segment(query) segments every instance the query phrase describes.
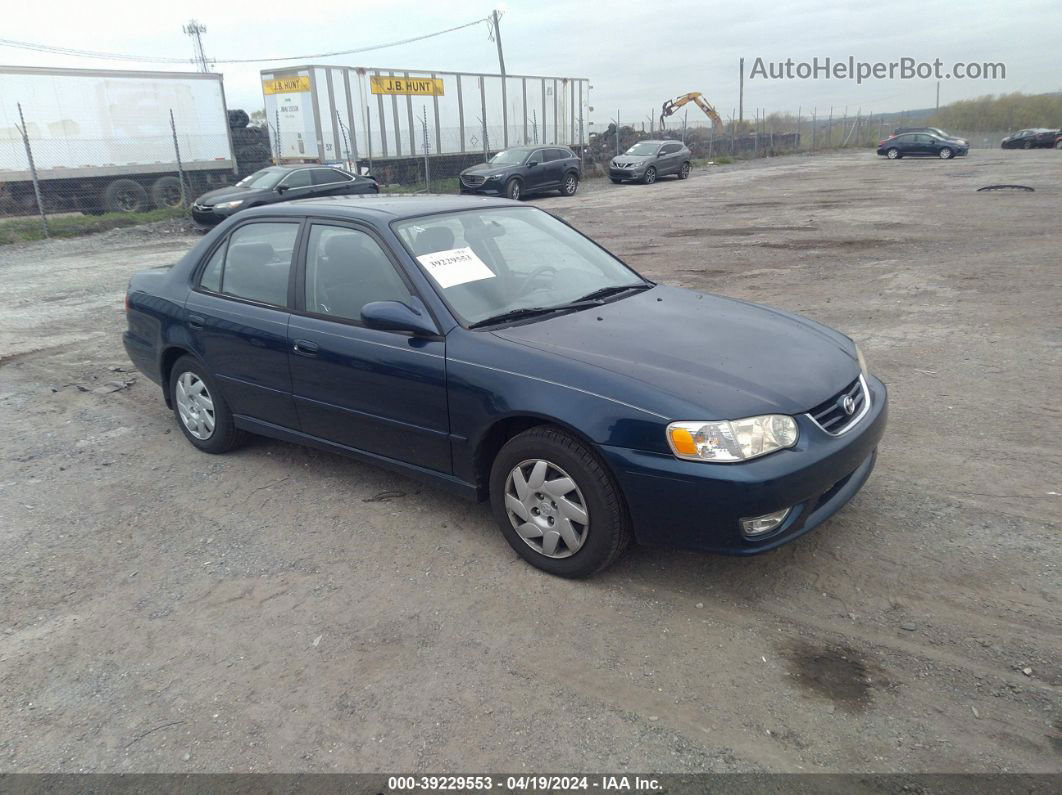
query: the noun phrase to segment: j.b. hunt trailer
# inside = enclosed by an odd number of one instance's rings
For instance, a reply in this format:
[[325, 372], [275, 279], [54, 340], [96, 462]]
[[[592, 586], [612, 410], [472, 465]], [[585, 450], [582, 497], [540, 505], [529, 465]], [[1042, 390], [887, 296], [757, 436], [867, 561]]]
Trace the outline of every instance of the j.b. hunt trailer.
[[33, 210], [35, 203], [30, 165], [21, 131], [24, 121], [45, 207], [90, 212], [143, 210], [153, 206], [176, 206], [180, 201], [177, 155], [170, 115], [171, 109], [187, 189], [199, 191], [233, 178], [235, 167], [221, 74], [45, 68], [0, 66], [0, 214]]
[[478, 157], [518, 144], [560, 144], [578, 148], [587, 142], [590, 86], [586, 78], [510, 75], [386, 68], [307, 65], [261, 71], [263, 92], [274, 154], [283, 162], [367, 163], [372, 160], [416, 158], [431, 155]]

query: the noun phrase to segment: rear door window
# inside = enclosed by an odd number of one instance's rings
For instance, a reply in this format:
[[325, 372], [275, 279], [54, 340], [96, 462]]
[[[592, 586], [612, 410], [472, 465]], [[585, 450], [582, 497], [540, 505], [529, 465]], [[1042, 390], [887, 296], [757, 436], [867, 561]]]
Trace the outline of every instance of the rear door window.
[[299, 229], [299, 223], [279, 222], [250, 223], [237, 228], [212, 256], [202, 274], [199, 285], [201, 289], [262, 304], [283, 307], [288, 305], [288, 287], [292, 260]]
[[351, 181], [354, 177], [334, 169], [322, 168], [322, 169], [312, 169], [312, 180], [314, 185], [324, 185]]

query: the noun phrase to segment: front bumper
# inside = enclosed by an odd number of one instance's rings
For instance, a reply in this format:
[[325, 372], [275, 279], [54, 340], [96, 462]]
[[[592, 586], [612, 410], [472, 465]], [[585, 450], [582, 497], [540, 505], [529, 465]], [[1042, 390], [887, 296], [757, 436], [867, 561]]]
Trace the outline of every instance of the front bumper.
[[609, 166], [609, 177], [615, 179], [640, 179], [644, 173], [644, 169], [635, 169], [631, 168], [625, 169], [621, 169]]
[[194, 221], [199, 224], [209, 226], [215, 225], [225, 220], [231, 215], [242, 208], [237, 208], [226, 210], [218, 210], [217, 208], [209, 206], [205, 207], [193, 203], [191, 210], [191, 214]]
[[[628, 505], [638, 542], [735, 555], [752, 555], [772, 549], [809, 532], [843, 507], [866, 482], [875, 464], [877, 448], [887, 422], [887, 395], [885, 386], [875, 377], [866, 378], [872, 405], [859, 424], [841, 436], [830, 436], [804, 415], [797, 417], [801, 435], [795, 447], [742, 463], [718, 464], [682, 460], [670, 455], [608, 446], [600, 448], [616, 476]], [[740, 520], [792, 507], [791, 513], [777, 529], [752, 540], [742, 535]]]
[[505, 182], [501, 180], [487, 180], [481, 183], [475, 184], [467, 184], [463, 179], [459, 179], [460, 191], [466, 193], [488, 194], [501, 195], [504, 191]]

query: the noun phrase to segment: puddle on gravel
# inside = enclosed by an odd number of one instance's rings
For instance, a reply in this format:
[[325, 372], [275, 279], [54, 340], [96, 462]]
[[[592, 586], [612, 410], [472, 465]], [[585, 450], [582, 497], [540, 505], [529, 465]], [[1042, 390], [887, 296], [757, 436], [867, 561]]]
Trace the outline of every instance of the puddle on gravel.
[[789, 651], [787, 656], [791, 672], [803, 689], [818, 696], [827, 698], [839, 707], [852, 711], [861, 711], [867, 708], [872, 700], [872, 677], [868, 670], [868, 666], [854, 650], [843, 646], [829, 646], [825, 648], [804, 642], [798, 642]]

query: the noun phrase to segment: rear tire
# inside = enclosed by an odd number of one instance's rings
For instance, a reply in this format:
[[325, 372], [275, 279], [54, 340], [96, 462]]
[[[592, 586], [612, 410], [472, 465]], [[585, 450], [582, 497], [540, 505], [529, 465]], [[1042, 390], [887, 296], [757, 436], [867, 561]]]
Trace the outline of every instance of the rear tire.
[[560, 191], [562, 196], [574, 196], [578, 188], [579, 178], [574, 172], [570, 172], [565, 175]]
[[505, 194], [510, 200], [519, 201], [522, 195], [522, 184], [520, 180], [516, 178], [511, 178], [505, 186]]
[[155, 180], [151, 187], [151, 199], [156, 208], [169, 209], [180, 207], [182, 203], [182, 188], [180, 180], [176, 177], [168, 175]]
[[229, 451], [241, 441], [243, 435], [235, 426], [232, 414], [216, 382], [208, 375], [204, 366], [192, 356], [182, 356], [175, 363], [170, 373], [169, 382], [170, 397], [177, 423], [187, 440], [201, 451], [212, 454], [219, 454]]
[[107, 212], [129, 213], [136, 212], [145, 212], [148, 208], [149, 202], [147, 192], [141, 184], [129, 179], [118, 179], [108, 184], [102, 193], [103, 205]]
[[620, 556], [631, 540], [631, 524], [621, 492], [604, 465], [586, 444], [558, 428], [545, 425], [535, 427], [516, 436], [504, 445], [493, 462], [490, 479], [490, 496], [494, 515], [506, 539], [515, 551], [530, 564], [553, 575], [570, 578], [587, 577], [609, 566]]
[[691, 169], [691, 165], [689, 161], [685, 161], [682, 165], [679, 170], [678, 175], [678, 179], [683, 180], [687, 179], [689, 177]]

